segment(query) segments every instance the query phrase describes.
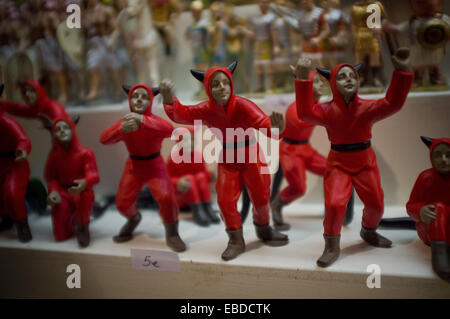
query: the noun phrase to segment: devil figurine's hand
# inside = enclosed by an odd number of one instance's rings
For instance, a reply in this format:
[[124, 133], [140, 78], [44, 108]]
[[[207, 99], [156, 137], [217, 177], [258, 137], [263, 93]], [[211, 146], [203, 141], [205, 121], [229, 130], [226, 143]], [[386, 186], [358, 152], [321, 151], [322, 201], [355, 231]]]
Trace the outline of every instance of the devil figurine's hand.
[[392, 62], [395, 68], [401, 71], [408, 72], [412, 72], [412, 68], [410, 64], [410, 49], [405, 47], [403, 47], [396, 50], [395, 55], [392, 56]]
[[61, 198], [60, 194], [56, 191], [52, 191], [48, 194], [47, 201], [48, 205], [53, 206], [58, 204], [61, 203]]
[[75, 179], [74, 182], [76, 185], [69, 188], [68, 191], [71, 195], [75, 195], [80, 193], [84, 191], [85, 190], [87, 185], [86, 180], [82, 179]]
[[436, 219], [436, 213], [434, 212], [435, 206], [433, 205], [425, 205], [427, 206], [423, 206], [420, 210], [420, 218], [425, 224], [429, 224], [434, 220]]
[[292, 72], [297, 80], [308, 80], [311, 66], [311, 60], [307, 58], [300, 58], [297, 63], [295, 67], [291, 65], [290, 64], [290, 68]]
[[15, 153], [15, 160], [16, 162], [20, 162], [25, 160], [27, 156], [27, 152], [25, 150], [21, 149], [17, 149]]
[[271, 124], [271, 128], [278, 128], [279, 130], [279, 134], [281, 134], [284, 130], [285, 126], [285, 122], [282, 114], [281, 113], [273, 112], [270, 116]]
[[160, 84], [160, 88], [159, 86], [161, 97], [162, 95], [163, 103], [168, 104], [172, 104], [173, 102], [173, 95], [172, 91], [173, 87], [173, 83], [169, 80], [163, 80]]
[[122, 130], [125, 134], [136, 131], [139, 129], [142, 121], [143, 116], [141, 114], [135, 113], [131, 112], [133, 113], [126, 114], [122, 119]]

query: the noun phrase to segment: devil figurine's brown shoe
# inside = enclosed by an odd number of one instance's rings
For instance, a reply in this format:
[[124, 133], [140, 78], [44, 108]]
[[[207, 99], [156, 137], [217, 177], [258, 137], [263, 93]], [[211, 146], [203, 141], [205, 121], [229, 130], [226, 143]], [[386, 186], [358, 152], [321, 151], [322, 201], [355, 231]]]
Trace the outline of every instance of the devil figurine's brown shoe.
[[284, 234], [282, 234], [272, 229], [273, 228], [269, 225], [263, 225], [263, 226], [255, 224], [256, 232], [257, 237], [262, 240], [265, 244], [272, 246], [282, 246], [287, 244], [289, 240], [288, 241], [288, 236]]
[[373, 229], [366, 228], [362, 226], [360, 233], [361, 238], [365, 240], [366, 242], [375, 247], [386, 248], [390, 248], [392, 245], [392, 241], [391, 241], [385, 237], [377, 233], [375, 228]]
[[122, 227], [118, 235], [113, 237], [114, 242], [119, 243], [127, 242], [133, 238], [133, 232], [140, 222], [142, 218], [142, 217], [139, 211], [136, 215], [131, 218], [129, 218], [125, 225]]
[[80, 247], [84, 248], [88, 246], [90, 242], [90, 235], [89, 228], [89, 224], [85, 225], [78, 225], [76, 234], [78, 243]]
[[282, 213], [282, 209], [285, 204], [282, 201], [279, 193], [278, 193], [271, 203], [272, 220], [273, 220], [274, 225], [275, 229], [281, 231], [290, 229], [290, 225], [284, 222], [283, 220]]
[[178, 233], [178, 221], [174, 222], [168, 223], [164, 223], [164, 225], [166, 233], [166, 242], [169, 247], [173, 250], [177, 252], [182, 252], [186, 250], [186, 246], [182, 239], [180, 237]]
[[335, 236], [331, 236], [323, 235], [325, 240], [325, 247], [322, 255], [317, 261], [317, 265], [320, 267], [327, 267], [334, 263], [338, 258], [340, 254], [340, 235]]
[[224, 252], [222, 254], [222, 259], [226, 261], [236, 258], [238, 255], [245, 251], [245, 242], [243, 236], [243, 232], [242, 227], [236, 230], [228, 230], [226, 231], [229, 237], [229, 240], [228, 245]]

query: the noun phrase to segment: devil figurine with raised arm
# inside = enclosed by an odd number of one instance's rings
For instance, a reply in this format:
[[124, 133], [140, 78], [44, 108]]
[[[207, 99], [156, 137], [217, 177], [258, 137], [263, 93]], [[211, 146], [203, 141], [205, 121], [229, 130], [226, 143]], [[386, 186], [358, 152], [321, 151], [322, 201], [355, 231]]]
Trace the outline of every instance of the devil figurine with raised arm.
[[159, 212], [164, 224], [166, 233], [166, 244], [175, 251], [182, 252], [187, 248], [178, 233], [178, 209], [174, 193], [174, 189], [167, 171], [166, 166], [160, 154], [162, 141], [171, 136], [173, 129], [172, 124], [165, 120], [152, 114], [152, 103], [155, 97], [159, 92], [159, 88], [153, 88], [140, 84], [131, 87], [125, 86], [123, 87], [129, 98], [130, 113], [126, 114], [123, 118], [102, 132], [100, 139], [101, 144], [113, 144], [123, 141], [128, 149], [129, 155], [121, 178], [116, 196], [116, 206], [120, 213], [128, 219], [118, 235], [114, 237], [114, 241], [118, 243], [128, 241], [133, 238], [133, 232], [142, 218], [136, 204], [141, 189], [146, 183], [159, 206]]
[[49, 193], [47, 197], [47, 202], [52, 208], [53, 233], [56, 241], [62, 241], [72, 237], [75, 232], [79, 246], [83, 248], [88, 246], [90, 242], [89, 221], [95, 198], [93, 190], [93, 186], [99, 182], [99, 178], [95, 155], [93, 151], [79, 143], [75, 130], [75, 123], [68, 119], [64, 118], [55, 119], [52, 127], [53, 145], [47, 159], [45, 171], [45, 178], [47, 182]]
[[431, 246], [432, 264], [433, 269], [439, 277], [450, 283], [450, 138], [439, 138], [433, 139], [426, 137], [421, 137], [422, 141], [429, 147], [431, 162], [433, 167], [424, 171], [418, 176], [406, 206], [407, 212], [416, 223], [416, 228], [419, 236], [425, 244]]
[[[247, 187], [253, 206], [253, 219], [256, 230], [257, 237], [266, 243], [272, 245], [283, 245], [288, 243], [288, 237], [273, 230], [269, 224], [270, 218], [269, 198], [270, 194], [270, 175], [263, 170], [268, 168], [262, 152], [256, 140], [254, 129], [264, 129], [267, 135], [271, 136], [271, 126], [284, 131], [284, 121], [281, 114], [274, 113], [269, 117], [263, 112], [250, 100], [234, 95], [232, 74], [238, 62], [234, 62], [227, 67], [223, 68], [211, 68], [205, 72], [190, 70], [194, 77], [203, 83], [206, 92], [209, 99], [196, 105], [188, 106], [183, 105], [172, 93], [173, 84], [166, 80], [161, 83], [160, 88], [166, 113], [174, 121], [178, 123], [192, 125], [195, 120], [200, 120], [211, 129], [213, 133], [223, 144], [223, 150], [219, 158], [216, 188], [221, 215], [224, 221], [229, 239], [228, 245], [222, 255], [222, 260], [230, 260], [237, 257], [241, 253], [245, 251], [245, 245], [240, 214], [237, 210], [237, 204], [244, 182]], [[244, 154], [245, 158], [237, 158], [240, 154]], [[222, 159], [226, 153], [226, 160]]]
[[[29, 163], [28, 165], [27, 157], [31, 150], [31, 143], [29, 139], [18, 122], [3, 112], [0, 107], [0, 211], [0, 215], [2, 218], [2, 223], [1, 228], [4, 230], [12, 227], [13, 223], [16, 225], [17, 233], [20, 241], [25, 242], [31, 241], [32, 237], [27, 219], [27, 207], [25, 201], [25, 195], [30, 172]], [[2, 94], [4, 86], [0, 83], [0, 97]]]
[[409, 62], [409, 48], [399, 48], [391, 59], [395, 67], [390, 86], [384, 98], [377, 100], [364, 100], [357, 95], [360, 82], [358, 74], [361, 65], [354, 66], [347, 64], [336, 65], [332, 70], [317, 68], [318, 72], [328, 79], [333, 95], [332, 101], [324, 103], [314, 103], [313, 86], [312, 80], [308, 78], [310, 62], [306, 59], [300, 59], [293, 71], [296, 78], [295, 83], [297, 110], [299, 118], [312, 124], [320, 125], [325, 127], [331, 144], [324, 180], [325, 207], [324, 230], [325, 248], [321, 257], [316, 262], [321, 267], [327, 267], [336, 261], [340, 253], [340, 234], [346, 211], [346, 206], [351, 196], [353, 186], [364, 205], [362, 224], [360, 235], [369, 244], [376, 247], [390, 248], [392, 244], [390, 240], [378, 234], [376, 230], [384, 212], [384, 194], [382, 189], [380, 176], [375, 154], [371, 146], [372, 126], [377, 122], [399, 111], [402, 107], [406, 99], [414, 77]]

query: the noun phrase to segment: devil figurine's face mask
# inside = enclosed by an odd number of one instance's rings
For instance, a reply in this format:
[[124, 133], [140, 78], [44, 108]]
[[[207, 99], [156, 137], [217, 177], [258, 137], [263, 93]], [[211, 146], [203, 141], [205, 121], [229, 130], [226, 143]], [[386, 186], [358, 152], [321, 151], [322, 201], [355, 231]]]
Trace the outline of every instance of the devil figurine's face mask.
[[338, 72], [336, 79], [336, 86], [339, 92], [344, 99], [349, 99], [355, 95], [358, 89], [358, 83], [357, 76], [354, 70], [347, 66], [343, 66]]
[[440, 174], [441, 174], [445, 175], [450, 173], [450, 145], [446, 143], [439, 143], [433, 150], [431, 154], [431, 158], [432, 164], [435, 170]]
[[59, 121], [55, 124], [54, 131], [54, 135], [57, 140], [61, 143], [69, 143], [72, 139], [72, 131], [70, 126], [67, 122], [63, 121]]
[[131, 107], [133, 112], [141, 114], [145, 114], [146, 111], [150, 101], [149, 95], [147, 90], [143, 88], [138, 88], [133, 91], [133, 92], [130, 99]]
[[213, 98], [218, 104], [222, 106], [226, 104], [230, 98], [231, 94], [231, 84], [229, 78], [222, 72], [216, 72], [213, 76], [211, 81], [210, 88], [211, 94]]
[[35, 104], [37, 101], [37, 95], [36, 91], [32, 86], [27, 84], [27, 85], [24, 86], [22, 90], [22, 94], [24, 101], [28, 104]]

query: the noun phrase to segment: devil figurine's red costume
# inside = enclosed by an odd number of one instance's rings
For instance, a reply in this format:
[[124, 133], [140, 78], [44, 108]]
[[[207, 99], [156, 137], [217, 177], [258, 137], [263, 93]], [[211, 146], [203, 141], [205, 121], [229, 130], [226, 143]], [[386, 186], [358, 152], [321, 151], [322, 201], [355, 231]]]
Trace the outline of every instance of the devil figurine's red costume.
[[[196, 223], [202, 226], [208, 226], [211, 222], [216, 223], [221, 222], [212, 208], [211, 203], [211, 191], [210, 184], [212, 179], [211, 174], [205, 163], [202, 150], [195, 150], [194, 144], [194, 129], [191, 127], [182, 127], [177, 129], [180, 134], [178, 142], [184, 142], [184, 146], [178, 155], [185, 159], [185, 150], [189, 155], [189, 161], [175, 161], [173, 156], [169, 156], [167, 162], [168, 171], [175, 189], [175, 194], [177, 201], [178, 207], [189, 207], [193, 214], [194, 219]], [[190, 144], [184, 140], [190, 138]]]
[[[234, 63], [227, 68], [212, 68], [204, 73], [199, 71], [191, 71], [198, 80], [202, 81], [206, 92], [208, 96], [208, 100], [192, 106], [186, 106], [180, 103], [177, 98], [173, 96], [173, 104], [164, 103], [165, 110], [170, 119], [181, 124], [193, 125], [195, 120], [201, 120], [203, 124], [220, 131], [216, 136], [223, 144], [225, 151], [221, 154], [218, 166], [218, 176], [216, 188], [221, 215], [226, 225], [227, 232], [230, 238], [228, 248], [221, 257], [227, 260], [234, 258], [245, 249], [243, 240], [241, 217], [237, 209], [237, 204], [244, 182], [247, 187], [253, 206], [253, 218], [258, 237], [267, 241], [287, 242], [287, 236], [276, 233], [269, 227], [270, 215], [269, 201], [270, 191], [270, 175], [261, 173], [263, 168], [266, 164], [253, 130], [247, 136], [233, 136], [231, 141], [227, 139], [227, 129], [263, 129], [270, 137], [271, 120], [257, 105], [247, 99], [234, 95], [232, 76], [236, 63]], [[221, 72], [228, 78], [227, 84], [232, 89], [229, 98], [224, 105], [219, 105], [213, 97], [211, 90], [212, 77]], [[236, 149], [245, 147], [245, 159], [244, 163], [238, 163], [235, 155], [232, 161], [222, 159], [230, 149], [236, 155]], [[249, 154], [255, 154], [257, 158], [249, 159]]]
[[[30, 173], [29, 164], [25, 157], [22, 161], [16, 161], [17, 151], [21, 150], [28, 154], [31, 152], [31, 144], [29, 139], [18, 122], [6, 114], [0, 109], [0, 210], [0, 215], [9, 217], [16, 225], [18, 231], [19, 239], [25, 242], [31, 240], [31, 234], [29, 230], [27, 219], [27, 209], [25, 201], [25, 195]], [[0, 85], [0, 96], [4, 86]]]
[[21, 104], [8, 101], [0, 101], [0, 108], [6, 112], [15, 116], [34, 119], [37, 118], [41, 119], [46, 126], [51, 126], [55, 119], [68, 119], [68, 116], [63, 106], [58, 102], [49, 98], [44, 88], [39, 81], [33, 80], [28, 80], [20, 83], [21, 90], [25, 90], [25, 86], [30, 86], [34, 89], [36, 96], [36, 101], [32, 103]]
[[[54, 237], [56, 241], [63, 241], [73, 236], [81, 228], [86, 229], [89, 225], [91, 213], [95, 198], [93, 187], [99, 183], [99, 178], [96, 160], [95, 156], [92, 150], [80, 144], [75, 131], [75, 124], [66, 118], [56, 118], [53, 123], [52, 130], [53, 139], [52, 148], [48, 156], [45, 171], [45, 178], [47, 182], [49, 194], [54, 191], [58, 193], [61, 199], [59, 203], [53, 206], [51, 211], [52, 217]], [[55, 136], [55, 126], [59, 121], [64, 121], [70, 126], [71, 134], [71, 139], [65, 147]], [[84, 190], [77, 194], [70, 194], [69, 189], [74, 186], [76, 180], [83, 180], [87, 183]], [[87, 246], [89, 240], [84, 243], [80, 242], [82, 247]]]
[[[297, 114], [296, 103], [294, 102], [288, 108], [285, 114], [286, 127], [281, 136], [279, 152], [281, 168], [288, 184], [275, 198], [272, 202], [272, 214], [275, 227], [280, 230], [285, 230], [289, 229], [289, 224], [284, 223], [281, 213], [282, 206], [284, 206], [304, 195], [306, 191], [306, 170], [311, 172], [320, 176], [325, 176], [326, 158], [317, 152], [311, 145], [309, 141], [315, 127], [315, 125], [306, 122], [299, 119]], [[315, 71], [310, 71], [310, 79], [314, 81], [314, 76], [318, 73]], [[321, 98], [318, 94], [316, 99]]]
[[[200, 203], [211, 200], [211, 195], [210, 186], [211, 176], [203, 161], [200, 163], [194, 163], [194, 157], [202, 156], [202, 151], [194, 151], [191, 155], [191, 163], [175, 163], [170, 156], [168, 159], [167, 164], [170, 177], [174, 186], [176, 186], [179, 180], [184, 177], [188, 179], [192, 187], [188, 192], [184, 193], [176, 191], [177, 202], [180, 207], [189, 205], [195, 203]], [[195, 155], [195, 153], [201, 153], [199, 154]]]
[[[153, 89], [145, 85], [138, 84], [129, 89], [130, 111], [133, 112], [131, 101], [132, 95], [135, 90], [142, 88], [148, 92], [149, 98], [149, 103], [142, 117], [139, 129], [129, 133], [124, 133], [121, 119], [101, 133], [100, 140], [101, 144], [113, 144], [122, 141], [124, 142], [130, 155], [126, 162], [116, 197], [116, 206], [120, 213], [131, 221], [134, 220], [133, 226], [130, 232], [123, 228], [120, 235], [115, 238], [116, 242], [126, 241], [132, 238], [131, 234], [141, 219], [136, 203], [141, 189], [146, 183], [159, 206], [159, 213], [166, 227], [166, 234], [175, 232], [178, 221], [178, 210], [173, 187], [164, 162], [160, 154], [162, 141], [171, 136], [173, 129], [172, 124], [165, 120], [151, 113], [154, 96]], [[170, 247], [178, 251], [185, 250], [184, 243], [176, 248]], [[168, 226], [173, 227], [169, 232]]]
[[[328, 266], [337, 259], [339, 250], [338, 245], [340, 233], [345, 216], [347, 203], [351, 196], [353, 186], [364, 205], [361, 235], [366, 241], [375, 246], [384, 247], [390, 247], [391, 242], [385, 238], [381, 241], [382, 236], [378, 235], [375, 231], [382, 217], [384, 209], [384, 196], [375, 154], [370, 143], [372, 127], [375, 123], [397, 112], [402, 108], [413, 80], [413, 73], [395, 69], [385, 98], [377, 100], [366, 100], [359, 97], [357, 93], [357, 87], [347, 104], [337, 87], [337, 73], [346, 66], [352, 70], [359, 85], [358, 72], [353, 66], [346, 64], [341, 64], [334, 67], [331, 71], [318, 69], [329, 81], [333, 96], [333, 100], [326, 103], [314, 103], [312, 81], [296, 79], [295, 83], [297, 110], [299, 118], [312, 124], [325, 126], [331, 145], [324, 180], [325, 208], [324, 233], [326, 244], [324, 255], [318, 261], [319, 266]], [[328, 257], [326, 257], [329, 246], [333, 246], [334, 253], [329, 252]]]
[[[419, 236], [424, 243], [432, 246], [433, 267], [438, 275], [444, 279], [450, 282], [450, 255], [447, 251], [450, 246], [450, 172], [440, 173], [434, 164], [432, 158], [433, 167], [422, 172], [418, 177], [415, 183], [409, 199], [406, 205], [406, 209], [409, 215], [416, 223], [416, 228]], [[422, 140], [426, 143], [430, 150], [430, 156], [439, 144], [443, 144], [447, 145], [447, 153], [436, 154], [446, 158], [447, 171], [450, 166], [450, 159], [447, 154], [450, 148], [450, 138], [431, 139], [422, 137]], [[435, 216], [435, 219], [426, 224], [421, 215], [421, 210], [428, 205], [432, 205]]]

